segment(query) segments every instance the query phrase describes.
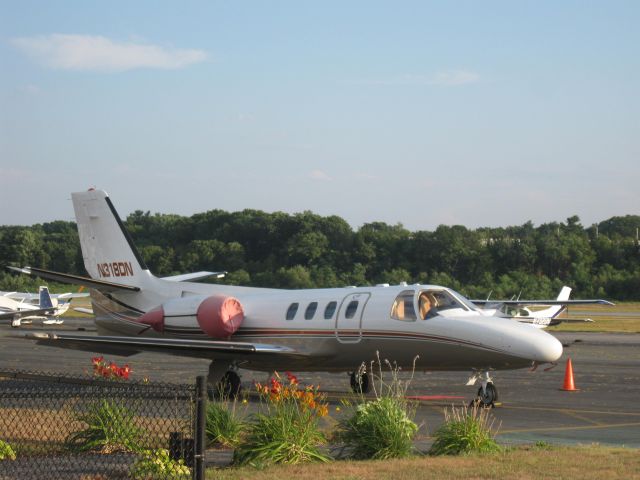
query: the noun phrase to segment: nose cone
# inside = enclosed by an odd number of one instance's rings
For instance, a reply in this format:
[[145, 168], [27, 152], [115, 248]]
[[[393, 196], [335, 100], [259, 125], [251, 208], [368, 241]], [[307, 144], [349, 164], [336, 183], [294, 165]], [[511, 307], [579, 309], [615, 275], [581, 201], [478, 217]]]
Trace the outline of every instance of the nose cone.
[[563, 350], [562, 344], [552, 335], [540, 329], [534, 327], [530, 325], [526, 325], [510, 319], [498, 319], [492, 318], [492, 325], [496, 332], [496, 336], [502, 340], [501, 345], [502, 349], [509, 352], [514, 356], [518, 357], [539, 363], [547, 363], [554, 362], [561, 357]]
[[536, 362], [545, 363], [554, 362], [560, 358], [563, 352], [563, 347], [561, 342], [551, 335], [543, 331], [537, 330], [538, 333], [545, 334], [540, 336], [532, 341], [532, 357]]

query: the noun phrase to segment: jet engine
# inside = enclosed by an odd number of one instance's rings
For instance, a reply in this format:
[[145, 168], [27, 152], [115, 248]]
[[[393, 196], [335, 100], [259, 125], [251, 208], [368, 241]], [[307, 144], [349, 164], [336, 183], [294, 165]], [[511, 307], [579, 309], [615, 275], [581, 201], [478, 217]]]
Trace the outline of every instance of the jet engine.
[[149, 311], [139, 318], [139, 322], [148, 325], [154, 330], [160, 333], [183, 334], [194, 333], [194, 329], [198, 329], [213, 338], [226, 338], [232, 335], [240, 326], [244, 318], [244, 313], [241, 303], [233, 297], [218, 295], [212, 296], [191, 296], [172, 299]]

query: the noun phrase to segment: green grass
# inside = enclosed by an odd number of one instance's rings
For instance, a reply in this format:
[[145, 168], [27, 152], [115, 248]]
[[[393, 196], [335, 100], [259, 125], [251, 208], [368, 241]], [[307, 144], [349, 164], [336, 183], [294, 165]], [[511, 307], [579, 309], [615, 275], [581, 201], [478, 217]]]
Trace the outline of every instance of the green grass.
[[636, 449], [614, 448], [595, 446], [565, 447], [543, 446], [545, 447], [525, 446], [508, 449], [501, 453], [435, 457], [426, 456], [378, 461], [338, 461], [327, 464], [306, 464], [302, 466], [273, 466], [260, 470], [248, 467], [238, 468], [208, 468], [206, 474], [207, 479], [237, 480], [250, 478], [254, 480], [281, 480], [286, 477], [298, 480], [354, 480], [358, 479], [401, 480], [426, 479], [456, 480], [504, 478], [518, 480], [548, 479], [613, 480], [640, 480], [640, 451]]
[[621, 303], [614, 306], [594, 305], [575, 306], [569, 308], [569, 313], [563, 313], [559, 318], [591, 318], [595, 322], [588, 322], [570, 323], [564, 322], [557, 326], [548, 328], [549, 331], [568, 332], [592, 332], [615, 333], [640, 333], [640, 303]]

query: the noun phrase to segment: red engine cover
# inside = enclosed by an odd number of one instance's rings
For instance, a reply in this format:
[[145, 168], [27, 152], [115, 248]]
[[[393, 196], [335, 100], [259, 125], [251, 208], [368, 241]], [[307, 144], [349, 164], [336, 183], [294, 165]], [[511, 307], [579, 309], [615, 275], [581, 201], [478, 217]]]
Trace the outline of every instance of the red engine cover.
[[196, 317], [200, 327], [208, 336], [216, 338], [226, 338], [232, 335], [240, 326], [244, 318], [244, 312], [241, 303], [236, 299], [232, 297], [216, 296], [211, 296], [202, 301], [198, 307]]

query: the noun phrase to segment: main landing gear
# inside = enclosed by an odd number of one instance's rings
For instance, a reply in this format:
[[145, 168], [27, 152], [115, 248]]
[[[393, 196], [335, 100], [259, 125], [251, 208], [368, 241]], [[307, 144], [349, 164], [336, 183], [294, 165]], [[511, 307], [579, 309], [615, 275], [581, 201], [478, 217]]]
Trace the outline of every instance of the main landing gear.
[[207, 379], [208, 383], [208, 394], [211, 399], [215, 398], [228, 399], [235, 399], [239, 394], [241, 390], [241, 380], [240, 376], [237, 372], [237, 366], [234, 364], [227, 366], [223, 364], [211, 362]]
[[351, 388], [354, 393], [363, 394], [367, 394], [370, 390], [370, 386], [369, 375], [365, 372], [351, 372], [350, 375], [350, 382]]
[[467, 385], [474, 385], [479, 376], [482, 376], [482, 382], [477, 394], [476, 398], [471, 401], [470, 406], [479, 406], [485, 408], [494, 408], [498, 400], [498, 392], [492, 380], [488, 371], [478, 373], [474, 374], [467, 383]]

